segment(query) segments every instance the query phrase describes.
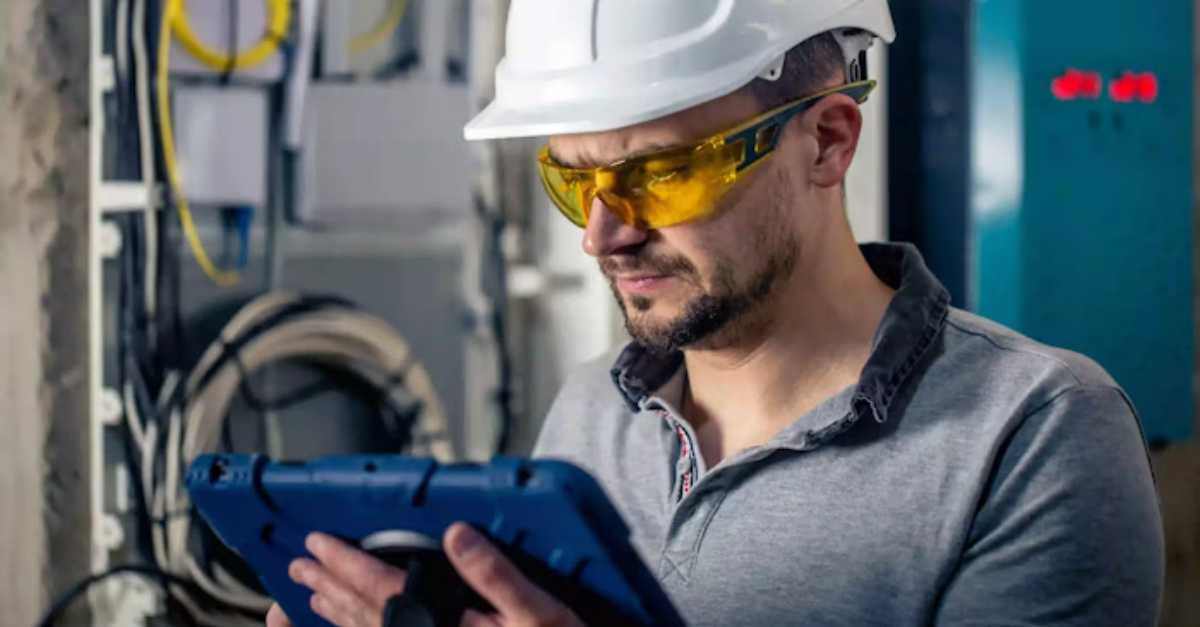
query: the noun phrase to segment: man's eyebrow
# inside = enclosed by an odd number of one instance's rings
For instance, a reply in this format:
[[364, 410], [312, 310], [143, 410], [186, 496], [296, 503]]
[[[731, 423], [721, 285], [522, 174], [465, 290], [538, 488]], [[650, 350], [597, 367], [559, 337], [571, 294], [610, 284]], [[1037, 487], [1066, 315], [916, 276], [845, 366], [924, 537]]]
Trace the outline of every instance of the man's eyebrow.
[[650, 142], [638, 150], [616, 160], [602, 161], [585, 157], [582, 161], [569, 162], [556, 153], [553, 147], [549, 147], [549, 156], [555, 163], [564, 167], [575, 169], [588, 169], [608, 166], [617, 163], [644, 156], [650, 154], [679, 148], [688, 145], [671, 142]]

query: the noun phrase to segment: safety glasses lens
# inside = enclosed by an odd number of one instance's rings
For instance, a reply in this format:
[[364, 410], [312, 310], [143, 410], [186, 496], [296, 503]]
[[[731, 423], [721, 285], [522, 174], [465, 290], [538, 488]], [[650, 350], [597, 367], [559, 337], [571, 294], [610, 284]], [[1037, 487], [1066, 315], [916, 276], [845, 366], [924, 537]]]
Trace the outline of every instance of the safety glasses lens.
[[584, 188], [583, 180], [574, 180], [581, 177], [566, 175], [563, 170], [540, 160], [539, 165], [539, 171], [544, 190], [557, 208], [568, 220], [580, 227], [585, 227], [587, 223], [588, 210], [591, 200]]

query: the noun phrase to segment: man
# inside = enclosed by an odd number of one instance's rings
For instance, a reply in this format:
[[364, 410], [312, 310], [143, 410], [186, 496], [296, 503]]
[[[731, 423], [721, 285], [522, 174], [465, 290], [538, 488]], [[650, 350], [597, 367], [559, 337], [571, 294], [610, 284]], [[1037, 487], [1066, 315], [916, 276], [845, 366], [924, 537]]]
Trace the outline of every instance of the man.
[[[587, 366], [569, 379], [547, 418], [535, 454], [572, 460], [597, 477], [631, 527], [635, 545], [689, 623], [709, 625], [1154, 625], [1163, 578], [1163, 539], [1151, 473], [1137, 418], [1127, 396], [1101, 368], [1083, 356], [1042, 345], [948, 305], [948, 295], [909, 245], [856, 245], [847, 221], [842, 187], [862, 130], [866, 46], [894, 36], [885, 0], [515, 0], [510, 17], [507, 59], [498, 71], [497, 101], [467, 128], [470, 138], [551, 135], [538, 163], [546, 190], [565, 216], [583, 227], [583, 246], [610, 280], [634, 341], [618, 354]], [[318, 561], [298, 560], [292, 574], [314, 590], [317, 612], [338, 624], [376, 625], [385, 600], [403, 587], [403, 573], [319, 535], [310, 546]], [[574, 613], [534, 587], [472, 530], [458, 525], [448, 532], [444, 547], [465, 580], [497, 607], [496, 616], [467, 615], [471, 625], [578, 625]]]

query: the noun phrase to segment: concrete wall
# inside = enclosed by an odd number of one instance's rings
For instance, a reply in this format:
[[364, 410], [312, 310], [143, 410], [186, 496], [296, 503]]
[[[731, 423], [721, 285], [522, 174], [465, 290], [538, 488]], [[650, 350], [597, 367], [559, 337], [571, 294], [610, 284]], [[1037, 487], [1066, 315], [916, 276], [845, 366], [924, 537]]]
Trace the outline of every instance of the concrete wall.
[[0, 397], [0, 530], [0, 602], [5, 624], [34, 625], [47, 600], [87, 572], [90, 540], [88, 520], [87, 463], [86, 281], [88, 21], [87, 4], [74, 0], [3, 0], [0, 4], [0, 190]]

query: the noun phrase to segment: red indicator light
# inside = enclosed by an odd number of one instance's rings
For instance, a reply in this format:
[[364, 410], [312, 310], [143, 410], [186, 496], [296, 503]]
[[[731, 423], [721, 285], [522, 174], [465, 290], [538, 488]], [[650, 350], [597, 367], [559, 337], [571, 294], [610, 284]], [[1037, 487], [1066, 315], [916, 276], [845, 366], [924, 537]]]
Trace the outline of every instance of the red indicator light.
[[1079, 88], [1076, 77], [1073, 73], [1075, 71], [1069, 71], [1067, 74], [1056, 78], [1052, 81], [1051, 89], [1055, 98], [1062, 101], [1067, 101], [1077, 99], [1079, 92]]
[[1096, 99], [1101, 97], [1103, 90], [1103, 81], [1099, 73], [1093, 72], [1086, 72], [1070, 68], [1066, 73], [1052, 80], [1051, 90], [1055, 98], [1064, 102], [1081, 98]]
[[1126, 72], [1123, 76], [1112, 81], [1109, 86], [1110, 98], [1114, 101], [1120, 103], [1129, 103], [1134, 101], [1137, 95], [1140, 82], [1137, 76], [1130, 72]]
[[[1152, 72], [1138, 73], [1127, 70], [1119, 77], [1112, 80], [1108, 86], [1108, 95], [1112, 101], [1120, 103], [1140, 102], [1149, 104], [1157, 101], [1160, 93], [1159, 81], [1156, 74]], [[1099, 73], [1074, 69], [1068, 69], [1065, 73], [1052, 79], [1051, 90], [1053, 97], [1061, 101], [1071, 101], [1081, 99], [1095, 100], [1101, 98], [1104, 92], [1104, 81]]]
[[1081, 92], [1084, 97], [1090, 99], [1098, 99], [1102, 96], [1104, 83], [1100, 74], [1095, 72], [1090, 72], [1084, 74]]
[[1139, 77], [1138, 92], [1138, 98], [1141, 102], [1148, 103], [1152, 103], [1157, 100], [1159, 93], [1159, 86], [1157, 76], [1152, 73], [1144, 73]]
[[1119, 78], [1113, 80], [1109, 86], [1110, 97], [1113, 101], [1121, 103], [1130, 103], [1136, 100], [1145, 103], [1152, 103], [1158, 100], [1160, 90], [1156, 73], [1136, 73], [1127, 71]]

